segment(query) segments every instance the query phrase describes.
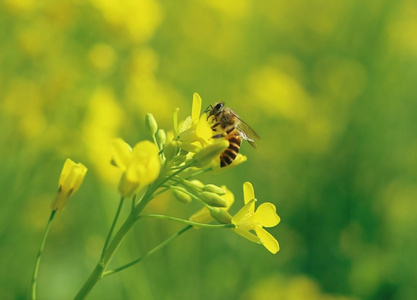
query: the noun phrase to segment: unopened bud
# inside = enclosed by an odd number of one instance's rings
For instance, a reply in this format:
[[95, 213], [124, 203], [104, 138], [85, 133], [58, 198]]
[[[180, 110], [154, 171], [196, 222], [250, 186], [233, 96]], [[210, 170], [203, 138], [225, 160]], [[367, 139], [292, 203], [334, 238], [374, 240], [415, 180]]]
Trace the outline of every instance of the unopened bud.
[[159, 149], [162, 149], [166, 141], [166, 135], [165, 130], [161, 129], [158, 129], [155, 135], [155, 138]]
[[231, 222], [232, 216], [225, 210], [217, 207], [213, 207], [211, 208], [210, 209], [210, 213], [212, 217], [220, 223], [225, 224], [230, 224]]
[[176, 141], [173, 141], [166, 144], [165, 143], [164, 152], [165, 156], [167, 160], [170, 160], [174, 158], [178, 153], [178, 147]]
[[145, 119], [145, 128], [148, 133], [153, 137], [156, 133], [158, 129], [158, 125], [156, 120], [152, 113], [147, 113]]
[[215, 185], [211, 184], [208, 184], [203, 187], [203, 191], [206, 191], [218, 194], [219, 195], [224, 195], [226, 194], [225, 190]]
[[181, 190], [177, 189], [174, 189], [173, 192], [173, 196], [178, 200], [181, 202], [186, 203], [190, 203], [192, 200], [191, 196], [185, 192]]
[[204, 183], [203, 183], [200, 181], [196, 179], [192, 180], [189, 182], [191, 183], [195, 186], [200, 187], [198, 188], [202, 188], [204, 187]]
[[193, 156], [193, 160], [194, 160], [196, 166], [200, 168], [205, 166], [210, 163], [213, 159], [221, 154], [225, 149], [229, 147], [229, 143], [227, 140], [223, 140], [219, 142], [216, 142], [202, 149]]
[[87, 168], [81, 163], [75, 164], [71, 159], [67, 159], [64, 164], [60, 177], [59, 182], [59, 187], [57, 195], [55, 199], [51, 205], [52, 210], [62, 210], [65, 206], [70, 196], [77, 192], [81, 185], [87, 172]]
[[214, 207], [227, 207], [227, 201], [220, 196], [214, 193], [205, 191], [199, 195], [201, 199], [202, 200], [207, 204]]

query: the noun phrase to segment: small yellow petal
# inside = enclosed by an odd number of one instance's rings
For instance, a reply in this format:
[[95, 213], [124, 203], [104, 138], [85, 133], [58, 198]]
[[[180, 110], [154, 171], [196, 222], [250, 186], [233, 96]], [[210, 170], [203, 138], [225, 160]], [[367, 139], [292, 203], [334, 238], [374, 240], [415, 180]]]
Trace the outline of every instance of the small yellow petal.
[[226, 194], [222, 197], [226, 200], [227, 204], [227, 209], [231, 207], [234, 202], [234, 196], [232, 192], [226, 188], [227, 187], [223, 185], [223, 186], [220, 187], [224, 190], [225, 190]]
[[273, 227], [277, 225], [280, 221], [280, 217], [276, 214], [276, 210], [275, 206], [271, 203], [267, 202], [269, 203], [264, 203], [259, 206], [256, 211], [254, 215], [254, 222], [256, 222], [265, 227]]
[[182, 133], [187, 130], [191, 128], [193, 124], [192, 119], [191, 117], [187, 117], [184, 121], [181, 121], [178, 127], [179, 127], [178, 132], [179, 136], [182, 136]]
[[243, 184], [244, 202], [246, 204], [250, 201], [255, 198], [254, 190], [252, 184], [250, 182], [246, 182]]
[[132, 148], [125, 142], [120, 138], [116, 138], [118, 139], [113, 139], [111, 142], [111, 157], [116, 166], [125, 171], [131, 160], [132, 156]]
[[244, 206], [234, 215], [232, 219], [232, 223], [238, 226], [243, 223], [245, 223], [246, 219], [250, 218], [253, 214], [254, 212], [253, 210], [255, 199], [254, 199], [248, 203]]
[[126, 179], [130, 182], [136, 183], [147, 184], [148, 182], [147, 177], [146, 179], [147, 173], [147, 169], [143, 164], [136, 162], [134, 162], [129, 165], [125, 173]]
[[159, 152], [157, 146], [153, 143], [149, 141], [141, 141], [134, 146], [132, 153], [132, 160], [126, 172], [126, 176], [129, 181], [141, 183], [142, 185], [146, 185], [153, 182], [158, 176], [160, 171], [161, 165], [159, 156]]
[[195, 124], [199, 121], [201, 109], [202, 104], [202, 100], [198, 93], [194, 93], [193, 95], [192, 112], [192, 120], [193, 124]]
[[211, 127], [207, 121], [206, 120], [205, 114], [203, 114], [203, 115], [199, 120], [197, 123], [196, 130], [196, 134], [199, 139], [203, 141], [204, 144], [207, 144], [210, 139], [212, 138], [213, 134]]
[[249, 240], [256, 243], [261, 244], [261, 239], [255, 235], [248, 231], [240, 229], [241, 228], [236, 227], [231, 229], [240, 235]]
[[257, 235], [260, 239], [262, 244], [264, 245], [267, 250], [274, 254], [278, 252], [280, 248], [279, 249], [279, 244], [277, 240], [268, 232], [260, 226], [254, 228]]

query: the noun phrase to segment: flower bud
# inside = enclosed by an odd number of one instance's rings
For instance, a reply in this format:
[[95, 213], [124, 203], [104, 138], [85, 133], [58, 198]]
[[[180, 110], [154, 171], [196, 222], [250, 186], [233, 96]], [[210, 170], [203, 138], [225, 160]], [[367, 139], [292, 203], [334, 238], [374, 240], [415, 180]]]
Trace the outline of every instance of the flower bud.
[[203, 187], [203, 191], [206, 191], [214, 193], [220, 195], [224, 195], [226, 194], [225, 190], [215, 185], [211, 184], [208, 184]]
[[216, 207], [211, 207], [209, 210], [212, 217], [220, 223], [225, 224], [230, 224], [231, 222], [232, 216], [224, 209], [223, 209]]
[[227, 140], [223, 140], [219, 142], [216, 142], [202, 149], [193, 156], [193, 159], [195, 163], [195, 166], [201, 168], [205, 166], [210, 163], [213, 159], [222, 153], [225, 149], [229, 147], [229, 143]]
[[161, 129], [158, 129], [155, 135], [155, 138], [159, 149], [162, 149], [166, 141], [166, 135], [165, 130]]
[[173, 192], [173, 196], [178, 200], [181, 202], [186, 203], [190, 203], [192, 200], [191, 196], [183, 191], [182, 191], [178, 189], [174, 189]]
[[51, 206], [52, 210], [62, 210], [65, 206], [68, 201], [69, 197], [76, 193], [83, 181], [87, 171], [87, 169], [84, 165], [80, 163], [76, 164], [71, 159], [67, 159], [64, 165], [60, 176], [59, 183], [59, 189], [56, 197], [54, 201]]
[[158, 129], [158, 125], [155, 118], [152, 113], [147, 113], [145, 119], [145, 128], [148, 133], [153, 137], [156, 133]]
[[164, 154], [167, 160], [170, 160], [174, 158], [178, 153], [178, 149], [177, 142], [175, 141], [173, 141], [166, 144], [165, 145], [164, 150]]
[[187, 181], [189, 180], [183, 179], [181, 183], [183, 186], [190, 190], [198, 191], [198, 192], [202, 191], [202, 187], [204, 187], [204, 184], [201, 182], [197, 180]]
[[214, 207], [227, 207], [227, 201], [220, 196], [214, 193], [205, 191], [199, 195], [201, 199], [202, 200], [207, 204]]
[[196, 179], [192, 180], [189, 182], [191, 183], [195, 186], [201, 188], [205, 187], [204, 186], [204, 185], [205, 184], [200, 181]]

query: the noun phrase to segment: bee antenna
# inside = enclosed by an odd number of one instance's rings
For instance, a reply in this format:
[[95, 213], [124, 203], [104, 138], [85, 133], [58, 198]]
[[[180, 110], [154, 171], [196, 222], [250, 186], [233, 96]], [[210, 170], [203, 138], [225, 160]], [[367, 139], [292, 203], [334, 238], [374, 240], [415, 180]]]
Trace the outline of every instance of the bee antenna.
[[212, 105], [210, 105], [205, 109], [204, 113], [205, 113], [209, 112], [212, 108]]

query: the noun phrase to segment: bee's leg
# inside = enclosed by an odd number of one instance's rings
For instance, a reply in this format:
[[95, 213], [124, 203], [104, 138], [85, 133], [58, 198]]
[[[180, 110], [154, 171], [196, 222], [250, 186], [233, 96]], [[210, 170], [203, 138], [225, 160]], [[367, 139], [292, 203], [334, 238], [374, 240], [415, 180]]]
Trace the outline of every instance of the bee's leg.
[[215, 123], [215, 124], [211, 126], [211, 128], [213, 131], [217, 131], [216, 128], [216, 127], [220, 125], [220, 123], [219, 122]]
[[224, 137], [223, 134], [218, 134], [211, 137], [215, 139], [217, 138], [221, 138]]

